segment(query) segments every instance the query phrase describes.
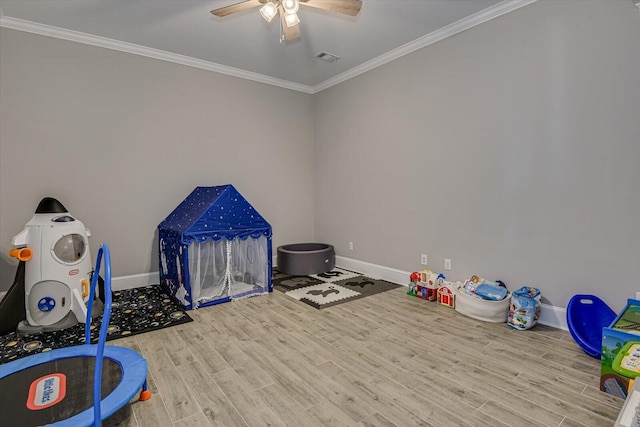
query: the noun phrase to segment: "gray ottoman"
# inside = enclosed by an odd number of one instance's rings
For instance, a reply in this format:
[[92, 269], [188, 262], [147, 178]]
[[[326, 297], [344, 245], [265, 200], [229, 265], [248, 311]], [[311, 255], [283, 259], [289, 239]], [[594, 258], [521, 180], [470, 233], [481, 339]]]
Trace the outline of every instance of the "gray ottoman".
[[295, 244], [284, 245], [277, 248], [277, 269], [281, 272], [286, 274], [299, 276], [324, 273], [332, 270], [335, 266], [335, 255], [334, 246], [321, 243], [299, 243]]

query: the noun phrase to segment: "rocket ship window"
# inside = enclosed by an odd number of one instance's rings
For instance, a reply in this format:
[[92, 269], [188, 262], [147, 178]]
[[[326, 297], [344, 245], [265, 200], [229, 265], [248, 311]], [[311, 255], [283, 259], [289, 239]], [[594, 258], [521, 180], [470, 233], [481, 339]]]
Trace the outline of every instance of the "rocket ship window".
[[54, 246], [53, 253], [58, 260], [66, 264], [78, 262], [82, 259], [87, 249], [85, 241], [81, 235], [77, 234], [70, 234], [59, 239]]
[[76, 219], [68, 215], [62, 215], [64, 216], [59, 216], [52, 219], [53, 222], [72, 222]]

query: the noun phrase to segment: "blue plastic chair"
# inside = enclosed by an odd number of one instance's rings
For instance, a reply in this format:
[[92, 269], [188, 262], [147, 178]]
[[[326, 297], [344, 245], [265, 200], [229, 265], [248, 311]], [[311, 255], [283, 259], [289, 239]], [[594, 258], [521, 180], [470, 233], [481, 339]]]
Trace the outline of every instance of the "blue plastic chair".
[[568, 327], [571, 334], [576, 343], [582, 348], [584, 352], [593, 357], [600, 358], [602, 349], [602, 329], [610, 325], [612, 321], [616, 318], [616, 314], [606, 303], [596, 296], [583, 294], [579, 294], [572, 297], [569, 302], [566, 313]]

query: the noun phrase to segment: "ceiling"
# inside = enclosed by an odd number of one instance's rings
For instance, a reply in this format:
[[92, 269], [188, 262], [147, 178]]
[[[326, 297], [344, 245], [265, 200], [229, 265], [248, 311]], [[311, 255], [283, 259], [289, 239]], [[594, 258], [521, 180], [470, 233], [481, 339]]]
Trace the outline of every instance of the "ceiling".
[[[241, 0], [0, 0], [0, 26], [43, 34], [162, 59], [311, 93], [317, 92], [450, 35], [536, 0], [364, 0], [359, 16], [353, 17], [301, 5], [299, 12], [301, 39], [280, 44], [280, 27], [276, 19], [269, 24], [261, 18], [257, 7], [222, 18], [211, 15], [210, 10], [236, 3]], [[341, 57], [337, 62], [329, 63], [314, 57], [321, 50]]]

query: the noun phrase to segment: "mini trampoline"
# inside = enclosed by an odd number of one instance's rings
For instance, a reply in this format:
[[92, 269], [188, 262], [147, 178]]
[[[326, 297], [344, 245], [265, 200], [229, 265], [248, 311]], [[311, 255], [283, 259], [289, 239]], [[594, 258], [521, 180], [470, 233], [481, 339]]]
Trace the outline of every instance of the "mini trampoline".
[[[51, 424], [57, 426], [99, 426], [102, 420], [106, 419], [128, 403], [142, 387], [139, 400], [146, 400], [151, 397], [146, 385], [147, 363], [143, 357], [131, 349], [114, 346], [104, 346], [111, 312], [111, 273], [109, 249], [106, 244], [99, 249], [90, 291], [84, 345], [59, 349], [30, 356], [0, 366], [0, 390], [4, 390], [0, 399], [0, 419], [8, 421], [11, 426], [37, 426]], [[103, 255], [104, 257], [105, 307], [97, 346], [90, 344], [91, 310]]]
[[566, 312], [566, 317], [569, 330], [576, 343], [582, 348], [584, 352], [595, 358], [600, 358], [602, 349], [602, 329], [610, 325], [616, 316], [615, 312], [603, 301], [595, 295], [578, 294], [573, 296], [569, 301]]

